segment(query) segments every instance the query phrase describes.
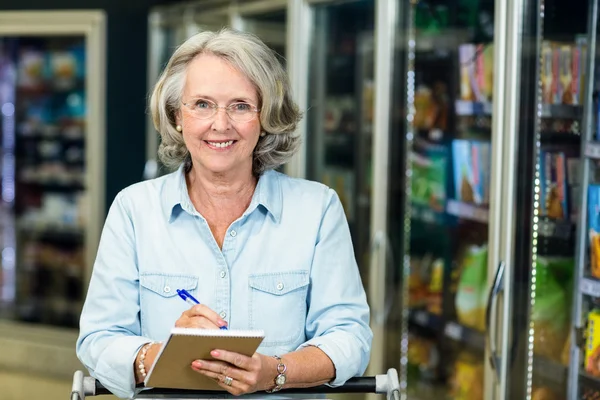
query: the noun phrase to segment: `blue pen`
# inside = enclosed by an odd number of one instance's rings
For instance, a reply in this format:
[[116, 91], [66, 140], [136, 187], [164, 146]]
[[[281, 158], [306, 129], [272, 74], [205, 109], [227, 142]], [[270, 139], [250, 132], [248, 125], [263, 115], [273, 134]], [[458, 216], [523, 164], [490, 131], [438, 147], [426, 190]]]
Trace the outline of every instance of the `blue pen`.
[[[200, 302], [184, 289], [177, 289], [177, 292], [179, 296], [191, 306], [192, 306], [196, 305], [201, 303]], [[219, 328], [222, 330], [227, 330], [227, 326], [223, 326]]]

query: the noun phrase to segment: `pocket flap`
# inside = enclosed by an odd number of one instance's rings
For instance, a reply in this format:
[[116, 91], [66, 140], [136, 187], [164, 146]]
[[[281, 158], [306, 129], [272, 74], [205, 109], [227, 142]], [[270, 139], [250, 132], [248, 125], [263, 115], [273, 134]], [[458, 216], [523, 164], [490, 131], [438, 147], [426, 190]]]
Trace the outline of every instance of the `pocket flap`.
[[249, 286], [255, 289], [275, 295], [283, 295], [309, 284], [309, 276], [308, 271], [302, 270], [297, 271], [281, 272], [262, 274], [254, 274], [249, 276]]
[[143, 287], [156, 293], [164, 297], [171, 297], [177, 295], [177, 289], [191, 290], [197, 288], [199, 277], [192, 275], [173, 275], [158, 273], [142, 273], [140, 277], [140, 282]]

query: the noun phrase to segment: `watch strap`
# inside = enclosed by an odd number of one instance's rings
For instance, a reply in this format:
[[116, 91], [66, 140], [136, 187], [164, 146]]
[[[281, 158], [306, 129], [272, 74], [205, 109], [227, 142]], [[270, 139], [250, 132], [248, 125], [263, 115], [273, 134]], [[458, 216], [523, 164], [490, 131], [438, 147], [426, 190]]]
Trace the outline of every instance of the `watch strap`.
[[278, 391], [282, 389], [284, 384], [285, 384], [286, 377], [285, 372], [287, 371], [287, 367], [283, 362], [283, 361], [280, 356], [274, 355], [276, 356], [272, 356], [278, 361], [277, 370], [277, 376], [276, 376], [274, 381], [275, 385], [273, 389], [267, 390], [265, 391], [268, 393], [273, 393]]

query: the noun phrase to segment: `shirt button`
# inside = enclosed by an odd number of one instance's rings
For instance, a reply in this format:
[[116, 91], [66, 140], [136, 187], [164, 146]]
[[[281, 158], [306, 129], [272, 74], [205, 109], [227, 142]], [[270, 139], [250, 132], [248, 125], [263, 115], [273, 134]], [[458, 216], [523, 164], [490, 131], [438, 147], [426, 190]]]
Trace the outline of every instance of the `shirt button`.
[[225, 311], [223, 311], [219, 314], [222, 319], [225, 319], [227, 315]]
[[225, 278], [226, 277], [226, 273], [225, 271], [221, 271], [220, 276], [221, 278]]
[[164, 290], [165, 293], [169, 293], [171, 290], [172, 289], [168, 286], [166, 286], [165, 285]]
[[282, 284], [281, 282], [277, 284], [277, 290], [281, 291], [284, 287], [283, 282]]
[[232, 230], [230, 233], [231, 236], [234, 237], [238, 234], [237, 233], [235, 230]]

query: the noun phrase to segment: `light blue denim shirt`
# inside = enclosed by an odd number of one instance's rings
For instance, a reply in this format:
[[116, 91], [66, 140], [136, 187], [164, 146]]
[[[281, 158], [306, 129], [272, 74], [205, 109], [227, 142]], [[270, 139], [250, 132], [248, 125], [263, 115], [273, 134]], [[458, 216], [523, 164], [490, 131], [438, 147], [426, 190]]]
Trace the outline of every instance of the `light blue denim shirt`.
[[174, 173], [130, 186], [117, 195], [107, 216], [81, 318], [77, 354], [90, 373], [117, 396], [127, 398], [135, 395], [133, 363], [143, 343], [166, 340], [175, 322], [189, 306], [176, 293], [176, 289], [186, 289], [202, 303], [219, 313], [231, 329], [263, 329], [267, 335], [257, 352], [268, 355], [282, 355], [309, 345], [317, 346], [328, 355], [335, 365], [336, 377], [331, 385], [341, 385], [349, 378], [362, 375], [368, 365], [372, 336], [369, 326], [369, 310], [354, 255], [349, 229], [340, 200], [334, 191], [321, 184], [292, 178], [274, 171], [267, 171], [260, 177], [249, 207], [228, 229], [221, 250], [217, 244], [206, 221], [194, 208], [189, 198], [182, 167]]

